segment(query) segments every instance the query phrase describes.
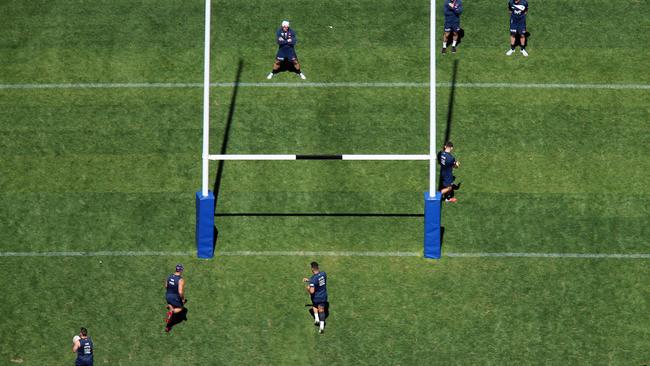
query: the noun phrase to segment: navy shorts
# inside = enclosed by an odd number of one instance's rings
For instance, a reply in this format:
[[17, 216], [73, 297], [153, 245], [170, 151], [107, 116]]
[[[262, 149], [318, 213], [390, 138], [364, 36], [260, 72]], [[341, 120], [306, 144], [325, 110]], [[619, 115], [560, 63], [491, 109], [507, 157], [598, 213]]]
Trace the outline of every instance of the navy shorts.
[[173, 295], [166, 295], [166, 300], [168, 304], [176, 308], [181, 308], [183, 307], [183, 303], [181, 298], [179, 297], [181, 296]]
[[292, 47], [282, 47], [281, 49], [280, 47], [276, 55], [276, 59], [279, 61], [283, 61], [287, 60], [292, 61], [296, 60], [297, 58], [295, 51]]
[[524, 35], [526, 32], [526, 23], [525, 21], [521, 22], [515, 22], [511, 21], [510, 24], [510, 31], [511, 35], [517, 35], [515, 34]]
[[324, 300], [312, 299], [312, 303], [314, 307], [324, 306], [322, 307], [327, 308], [328, 308], [329, 304], [327, 300]]
[[93, 366], [93, 361], [92, 359], [88, 360], [77, 358], [75, 362], [75, 366]]
[[460, 23], [458, 22], [445, 22], [444, 25], [444, 32], [459, 32], [460, 30]]
[[443, 188], [448, 187], [452, 185], [455, 179], [455, 176], [443, 176], [442, 179], [442, 186]]

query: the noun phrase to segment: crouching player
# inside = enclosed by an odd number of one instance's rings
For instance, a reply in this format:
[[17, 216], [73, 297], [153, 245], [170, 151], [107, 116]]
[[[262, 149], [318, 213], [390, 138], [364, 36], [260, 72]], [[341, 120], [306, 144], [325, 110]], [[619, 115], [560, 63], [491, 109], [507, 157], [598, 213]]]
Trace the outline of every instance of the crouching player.
[[290, 27], [290, 22], [285, 20], [281, 23], [281, 27], [276, 32], [276, 40], [279, 47], [277, 52], [275, 61], [273, 67], [272, 72], [268, 74], [267, 79], [271, 79], [276, 74], [282, 71], [281, 68], [286, 62], [292, 62], [293, 70], [302, 80], [306, 79], [306, 77], [301, 71], [301, 70], [294, 47], [297, 42], [297, 38], [295, 32]]
[[314, 325], [319, 326], [319, 333], [324, 333], [325, 321], [328, 314], [329, 302], [328, 304], [327, 283], [327, 274], [319, 270], [319, 266], [317, 262], [311, 262], [311, 268], [312, 276], [309, 278], [303, 278], [303, 282], [308, 282], [306, 290], [310, 295], [312, 306], [311, 312], [314, 314]]
[[454, 191], [460, 189], [460, 184], [453, 184], [455, 177], [453, 174], [453, 169], [458, 168], [460, 164], [451, 153], [454, 150], [453, 142], [449, 141], [445, 143], [442, 151], [438, 153], [438, 161], [441, 168], [440, 172], [441, 190], [442, 198], [449, 202], [456, 202], [457, 200], [454, 196]]
[[166, 293], [166, 299], [167, 303], [166, 307], [168, 311], [167, 314], [165, 331], [167, 332], [171, 331], [172, 327], [186, 319], [187, 309], [183, 306], [187, 301], [184, 295], [185, 281], [182, 277], [182, 275], [184, 268], [182, 264], [178, 264], [175, 269], [174, 273], [169, 275], [165, 283]]

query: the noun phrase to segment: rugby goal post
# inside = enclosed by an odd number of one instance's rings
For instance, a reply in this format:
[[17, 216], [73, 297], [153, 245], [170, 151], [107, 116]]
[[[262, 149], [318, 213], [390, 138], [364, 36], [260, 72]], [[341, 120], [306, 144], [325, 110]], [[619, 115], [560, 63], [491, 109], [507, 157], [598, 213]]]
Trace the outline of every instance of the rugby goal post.
[[436, 83], [435, 66], [435, 0], [430, 0], [430, 81], [429, 85], [430, 95], [429, 105], [430, 135], [430, 147], [428, 155], [364, 154], [343, 154], [321, 155], [289, 154], [209, 154], [209, 113], [210, 69], [210, 40], [211, 0], [206, 0], [205, 7], [204, 71], [203, 96], [203, 138], [202, 161], [202, 190], [196, 193], [196, 233], [197, 257], [202, 258], [213, 258], [216, 241], [215, 232], [215, 196], [208, 188], [209, 177], [208, 173], [210, 160], [234, 160], [243, 161], [274, 160], [349, 160], [362, 161], [429, 160], [429, 189], [424, 195], [424, 257], [437, 259], [441, 258], [441, 195], [436, 188], [436, 120], [435, 87]]

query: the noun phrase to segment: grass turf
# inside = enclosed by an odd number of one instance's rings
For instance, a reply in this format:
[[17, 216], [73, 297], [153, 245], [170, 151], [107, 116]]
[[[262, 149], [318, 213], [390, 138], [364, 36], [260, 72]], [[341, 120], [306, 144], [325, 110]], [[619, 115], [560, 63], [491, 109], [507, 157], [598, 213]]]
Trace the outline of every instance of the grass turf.
[[[642, 364], [650, 361], [647, 260], [539, 259], [445, 259], [436, 263], [417, 258], [318, 258], [330, 275], [333, 315], [325, 337], [318, 337], [307, 318], [300, 281], [311, 258], [263, 258], [219, 257], [211, 262], [184, 258], [0, 258], [7, 273], [5, 304], [10, 314], [1, 325], [0, 363], [59, 364], [71, 361], [70, 339], [80, 325], [88, 326], [97, 344], [97, 363], [169, 365], [181, 362], [228, 364], [419, 364], [430, 361], [445, 364]], [[125, 250], [184, 251], [193, 250], [194, 194], [200, 181], [201, 89], [0, 89], [0, 242], [3, 251]], [[457, 90], [452, 137], [458, 147], [461, 205], [444, 207], [445, 251], [517, 252], [650, 253], [648, 153], [650, 95], [647, 90], [461, 89]], [[226, 162], [220, 189], [218, 213], [275, 213], [289, 216], [218, 216], [219, 251], [260, 250], [420, 251], [422, 234], [422, 195], [427, 186], [426, 162]], [[203, 3], [102, 1], [91, 5], [72, 1], [2, 1], [0, 84], [111, 82], [200, 82], [202, 75]], [[244, 60], [241, 81], [262, 81], [274, 56], [273, 31], [283, 17], [291, 19], [300, 39], [298, 53], [310, 82], [424, 82], [428, 80], [428, 2], [248, 2], [220, 1], [213, 3], [213, 81], [233, 82], [239, 60]], [[508, 43], [506, 5], [477, 0], [467, 4], [462, 23], [468, 35], [459, 49], [459, 82], [648, 84], [648, 34], [634, 31], [648, 25], [650, 6], [635, 0], [623, 7], [603, 0], [581, 7], [556, 0], [530, 4], [531, 58], [503, 56]], [[427, 153], [427, 88], [353, 89], [240, 88], [231, 111], [232, 89], [213, 88], [211, 152], [220, 151], [229, 112], [233, 112], [227, 153]], [[169, 337], [162, 333], [162, 279], [177, 260], [187, 263], [191, 318]], [[438, 58], [438, 80], [448, 82], [453, 57]], [[445, 121], [448, 89], [438, 89], [438, 120]], [[410, 214], [414, 217], [327, 216], [339, 213]], [[556, 31], [577, 18], [580, 31], [561, 38]], [[298, 82], [294, 75], [280, 74], [276, 80]]]

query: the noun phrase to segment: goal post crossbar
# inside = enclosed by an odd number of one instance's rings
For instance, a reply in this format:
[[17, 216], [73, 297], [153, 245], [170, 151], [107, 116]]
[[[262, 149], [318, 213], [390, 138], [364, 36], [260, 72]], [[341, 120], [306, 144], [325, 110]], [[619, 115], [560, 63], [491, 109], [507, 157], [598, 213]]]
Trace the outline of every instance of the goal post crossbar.
[[430, 160], [430, 155], [414, 155], [384, 154], [374, 154], [370, 155], [366, 154], [317, 154], [308, 155], [292, 154], [217, 154], [208, 156], [208, 160], [225, 160], [246, 161], [277, 160], [275, 161], [302, 160], [343, 160], [366, 161], [411, 161]]

